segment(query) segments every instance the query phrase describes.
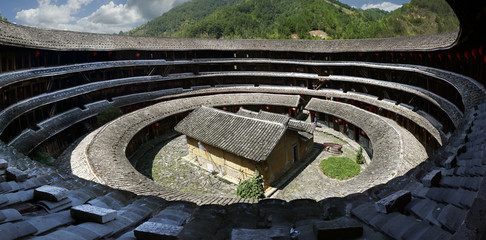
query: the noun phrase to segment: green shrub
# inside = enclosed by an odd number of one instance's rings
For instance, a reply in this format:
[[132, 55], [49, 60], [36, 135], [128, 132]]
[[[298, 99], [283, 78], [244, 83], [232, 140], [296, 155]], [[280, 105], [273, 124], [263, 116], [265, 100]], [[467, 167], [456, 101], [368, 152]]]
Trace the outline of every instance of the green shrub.
[[361, 169], [359, 165], [354, 161], [346, 157], [329, 157], [329, 158], [322, 160], [320, 164], [320, 167], [324, 174], [329, 177], [342, 180], [350, 178], [359, 174]]
[[47, 165], [52, 166], [53, 164], [53, 160], [52, 158], [48, 153], [39, 151], [34, 157], [34, 160]]
[[123, 115], [123, 113], [120, 108], [112, 106], [111, 106], [100, 112], [96, 115], [96, 122], [97, 126], [101, 126]]
[[241, 197], [242, 198], [247, 198], [254, 199], [263, 198], [264, 194], [263, 183], [262, 177], [258, 173], [253, 177], [245, 180], [239, 183], [237, 189], [237, 195]]
[[364, 162], [363, 149], [360, 145], [360, 148], [357, 153], [356, 156], [356, 160], [355, 158], [356, 163], [361, 164], [365, 163]]

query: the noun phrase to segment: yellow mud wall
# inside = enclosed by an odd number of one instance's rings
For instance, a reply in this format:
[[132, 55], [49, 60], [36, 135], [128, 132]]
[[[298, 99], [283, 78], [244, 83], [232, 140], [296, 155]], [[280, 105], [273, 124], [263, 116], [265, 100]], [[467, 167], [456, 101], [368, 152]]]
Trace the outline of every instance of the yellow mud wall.
[[187, 140], [190, 152], [198, 157], [198, 164], [203, 168], [209, 171], [214, 171], [222, 175], [222, 177], [234, 183], [238, 183], [243, 180], [253, 176], [256, 168], [257, 163], [248, 159], [241, 157], [220, 149], [207, 144], [202, 143], [205, 149], [205, 150], [200, 149], [197, 140], [187, 137]]

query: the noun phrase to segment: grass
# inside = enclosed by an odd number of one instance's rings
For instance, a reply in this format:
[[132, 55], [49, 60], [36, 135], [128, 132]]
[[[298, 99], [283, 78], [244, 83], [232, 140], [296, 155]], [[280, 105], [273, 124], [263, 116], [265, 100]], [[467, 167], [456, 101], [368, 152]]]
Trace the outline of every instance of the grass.
[[320, 164], [320, 167], [324, 174], [329, 177], [341, 180], [344, 180], [355, 176], [359, 174], [361, 169], [359, 165], [354, 161], [349, 158], [345, 157], [329, 157], [329, 158], [322, 160]]

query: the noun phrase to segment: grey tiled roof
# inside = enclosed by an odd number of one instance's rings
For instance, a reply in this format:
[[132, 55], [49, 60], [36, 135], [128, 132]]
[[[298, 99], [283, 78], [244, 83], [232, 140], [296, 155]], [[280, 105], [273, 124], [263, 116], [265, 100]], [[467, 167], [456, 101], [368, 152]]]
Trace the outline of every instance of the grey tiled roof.
[[117, 35], [85, 33], [68, 31], [50, 30], [17, 25], [0, 21], [0, 42], [5, 45], [24, 46], [46, 49], [79, 50], [131, 50], [135, 49], [144, 50], [263, 50], [289, 51], [332, 52], [373, 51], [424, 50], [450, 46], [457, 39], [457, 32], [451, 32], [433, 35], [424, 35], [420, 36], [374, 39], [355, 39], [319, 41], [309, 40], [276, 40], [254, 39], [192, 39], [174, 38], [140, 37]]
[[277, 122], [281, 123], [285, 125], [290, 129], [303, 133], [308, 133], [303, 135], [309, 138], [313, 136], [313, 133], [315, 129], [316, 125], [315, 123], [311, 123], [290, 118], [287, 114], [279, 114], [268, 112], [261, 110], [258, 112], [251, 111], [246, 109], [240, 108], [237, 114], [248, 117]]
[[313, 134], [314, 130], [315, 130], [316, 124], [303, 121], [296, 120], [294, 119], [290, 119], [288, 123], [288, 128], [302, 132], [307, 132], [305, 133]]
[[240, 108], [236, 114], [243, 116], [250, 117], [250, 118], [254, 118], [259, 114], [256, 112], [252, 111], [242, 108]]
[[290, 118], [288, 115], [284, 114], [280, 114], [268, 112], [260, 110], [258, 113], [259, 114], [255, 117], [258, 119], [270, 121], [280, 123], [286, 126], [287, 126], [288, 122], [289, 122]]
[[175, 130], [199, 141], [224, 150], [234, 154], [257, 162], [266, 160], [268, 156], [276, 145], [285, 132], [287, 128], [282, 124], [275, 122], [246, 117], [239, 115], [203, 106], [193, 111], [176, 126]]

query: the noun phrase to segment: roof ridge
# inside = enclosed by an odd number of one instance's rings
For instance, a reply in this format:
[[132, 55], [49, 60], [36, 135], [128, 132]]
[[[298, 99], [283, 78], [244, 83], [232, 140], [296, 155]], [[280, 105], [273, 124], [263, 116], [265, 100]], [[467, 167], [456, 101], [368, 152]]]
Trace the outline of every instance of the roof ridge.
[[268, 123], [277, 125], [281, 126], [285, 128], [287, 128], [289, 127], [285, 124], [268, 120], [255, 118], [250, 117], [241, 115], [234, 113], [211, 107], [200, 105], [202, 106], [198, 108], [204, 107], [204, 108], [220, 112], [221, 113], [230, 115], [241, 118], [244, 118], [256, 121]]

